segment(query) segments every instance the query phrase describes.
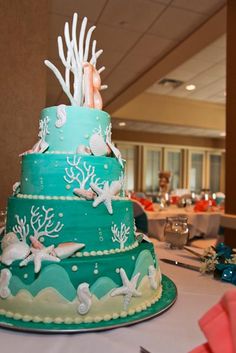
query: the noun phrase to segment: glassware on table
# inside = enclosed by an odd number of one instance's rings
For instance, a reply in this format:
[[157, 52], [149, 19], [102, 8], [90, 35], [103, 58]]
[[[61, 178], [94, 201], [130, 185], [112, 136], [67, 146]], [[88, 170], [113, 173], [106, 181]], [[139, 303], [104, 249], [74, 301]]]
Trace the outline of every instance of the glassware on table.
[[183, 215], [184, 216], [171, 217], [167, 217], [164, 229], [164, 240], [168, 243], [169, 243], [171, 248], [177, 248], [181, 249], [182, 248], [186, 245], [189, 237], [189, 231], [188, 222], [187, 224], [188, 219], [187, 217]]

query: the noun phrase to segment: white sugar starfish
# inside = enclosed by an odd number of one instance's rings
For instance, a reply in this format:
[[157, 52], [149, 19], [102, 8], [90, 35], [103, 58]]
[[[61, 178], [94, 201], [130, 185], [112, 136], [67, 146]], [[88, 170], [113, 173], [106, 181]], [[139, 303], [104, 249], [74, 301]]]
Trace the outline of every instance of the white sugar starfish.
[[124, 310], [128, 310], [127, 309], [132, 297], [137, 297], [142, 295], [136, 288], [140, 273], [137, 273], [130, 281], [128, 278], [123, 268], [121, 268], [120, 271], [120, 275], [122, 280], [123, 286], [120, 287], [113, 290], [110, 295], [112, 296], [123, 295], [124, 295]]
[[48, 247], [44, 247], [41, 249], [37, 249], [33, 247], [31, 249], [31, 253], [27, 258], [22, 261], [21, 260], [20, 266], [26, 266], [29, 262], [33, 261], [34, 263], [34, 272], [37, 273], [40, 271], [41, 267], [41, 263], [44, 261], [59, 262], [60, 260], [59, 258], [51, 254], [54, 248], [54, 245], [52, 245]]
[[94, 207], [98, 206], [99, 204], [103, 202], [107, 209], [110, 214], [114, 213], [113, 212], [112, 205], [112, 200], [116, 198], [115, 195], [117, 195], [119, 192], [121, 188], [121, 183], [118, 181], [113, 181], [109, 187], [109, 182], [105, 182], [104, 185], [103, 190], [94, 183], [91, 183], [90, 186], [94, 192], [98, 195], [94, 201], [93, 204]]

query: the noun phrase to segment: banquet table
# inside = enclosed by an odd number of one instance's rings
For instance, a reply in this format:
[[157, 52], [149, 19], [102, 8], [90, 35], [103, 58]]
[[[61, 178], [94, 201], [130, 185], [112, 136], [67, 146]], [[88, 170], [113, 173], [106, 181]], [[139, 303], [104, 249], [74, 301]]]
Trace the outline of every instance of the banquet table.
[[[81, 352], [86, 353], [97, 352], [122, 353], [120, 352], [136, 353], [140, 352], [140, 346], [142, 346], [152, 353], [169, 353], [173, 352], [184, 353], [188, 352], [196, 346], [204, 342], [205, 339], [198, 326], [198, 319], [211, 307], [219, 300], [226, 291], [235, 287], [230, 284], [215, 280], [211, 275], [202, 275], [197, 272], [167, 264], [159, 260], [162, 272], [174, 281], [177, 288], [178, 294], [177, 299], [173, 306], [160, 315], [132, 326], [122, 327], [111, 330], [96, 332], [92, 332], [72, 334], [44, 334], [17, 332], [0, 328], [0, 352], [3, 353], [39, 353], [43, 352], [52, 353], [68, 353]], [[154, 240], [156, 245], [159, 259], [164, 258], [176, 259], [191, 264], [198, 264], [198, 260], [184, 250], [173, 250], [167, 249], [165, 243]]]
[[146, 211], [147, 216], [148, 220], [148, 234], [151, 236], [160, 240], [164, 240], [164, 230], [165, 222], [167, 217], [173, 217], [183, 215], [188, 218], [189, 230], [189, 237], [192, 238], [196, 236], [203, 236], [216, 237], [218, 234], [220, 223], [220, 218], [223, 213], [220, 211], [196, 212], [191, 208], [179, 208], [175, 206], [171, 206], [165, 209], [157, 209], [153, 211]]

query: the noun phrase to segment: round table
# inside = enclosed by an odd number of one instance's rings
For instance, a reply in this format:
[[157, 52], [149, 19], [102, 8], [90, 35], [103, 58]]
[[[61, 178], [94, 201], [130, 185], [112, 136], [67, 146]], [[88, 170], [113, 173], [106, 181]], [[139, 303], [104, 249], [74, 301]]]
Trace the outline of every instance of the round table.
[[174, 217], [182, 215], [186, 216], [188, 219], [190, 239], [196, 236], [216, 237], [218, 234], [222, 212], [218, 211], [199, 212], [195, 212], [192, 207], [190, 208], [179, 208], [175, 206], [171, 206], [164, 209], [158, 209], [157, 207], [155, 211], [146, 211], [147, 216], [148, 220], [148, 234], [151, 236], [160, 240], [164, 240], [164, 230], [165, 222], [167, 217]]

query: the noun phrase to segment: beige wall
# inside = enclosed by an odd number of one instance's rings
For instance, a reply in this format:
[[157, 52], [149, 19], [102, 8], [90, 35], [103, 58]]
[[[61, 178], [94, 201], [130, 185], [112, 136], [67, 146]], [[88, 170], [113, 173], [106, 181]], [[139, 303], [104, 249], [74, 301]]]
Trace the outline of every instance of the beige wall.
[[217, 104], [187, 99], [158, 95], [147, 93], [143, 93], [135, 98], [113, 113], [111, 114], [115, 118], [119, 118], [133, 120], [137, 120], [149, 122], [154, 122], [202, 128], [211, 129], [222, 131], [225, 131], [225, 106], [221, 104]]
[[0, 0], [0, 31], [1, 35], [0, 50], [0, 88], [1, 106], [0, 110], [1, 150], [1, 154], [0, 173], [1, 177], [0, 186], [0, 208], [5, 207], [7, 197], [11, 192], [12, 184], [19, 179], [20, 169], [20, 160], [18, 154], [29, 148], [37, 141], [38, 125], [38, 121], [40, 110], [45, 106], [46, 90], [46, 70], [43, 63], [47, 51], [48, 25], [48, 17], [47, 0], [42, 0], [38, 1], [32, 0]]
[[225, 143], [224, 139], [209, 138], [201, 137], [195, 137], [179, 135], [160, 134], [156, 133], [151, 133], [143, 131], [138, 132], [138, 131], [119, 130], [114, 129], [112, 132], [112, 136], [113, 140], [118, 141], [136, 142], [137, 144], [142, 143], [162, 144], [184, 146], [191, 146], [198, 147], [224, 149], [225, 147]]

